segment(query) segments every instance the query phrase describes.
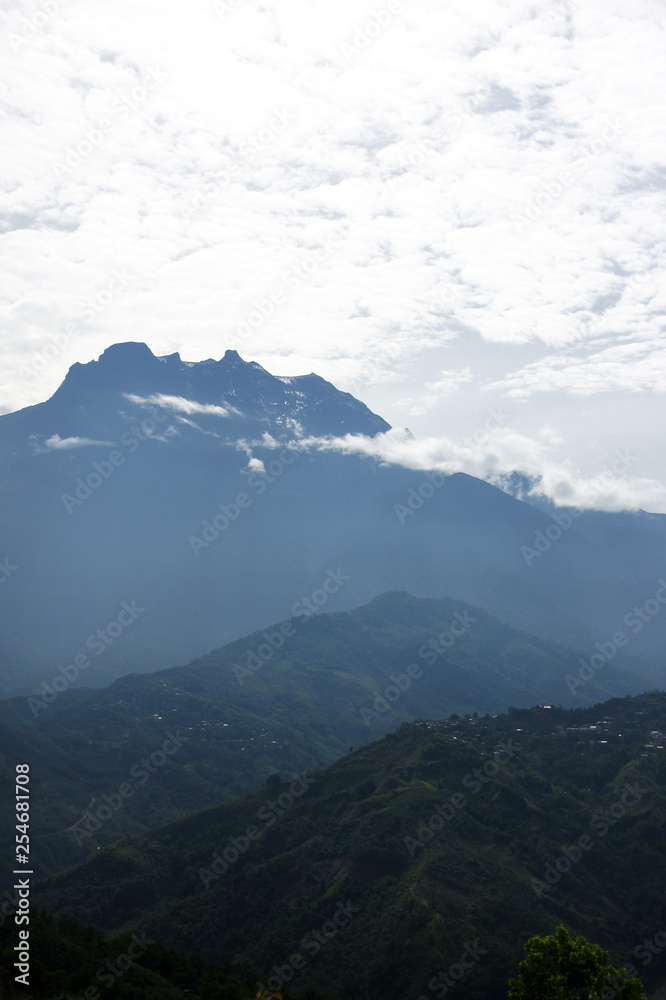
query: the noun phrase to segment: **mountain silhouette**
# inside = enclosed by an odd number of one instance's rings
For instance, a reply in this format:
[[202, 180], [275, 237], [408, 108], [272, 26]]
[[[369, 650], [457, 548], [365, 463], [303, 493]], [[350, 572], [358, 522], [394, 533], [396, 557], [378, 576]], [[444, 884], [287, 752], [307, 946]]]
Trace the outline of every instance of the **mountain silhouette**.
[[[346, 447], [350, 434], [367, 443], [391, 427], [362, 403], [314, 374], [278, 378], [230, 350], [219, 361], [185, 362], [176, 354], [157, 358], [144, 343], [122, 343], [108, 348], [97, 361], [74, 365], [49, 401], [0, 417], [0, 557], [4, 567], [0, 592], [0, 694], [37, 693], [41, 684], [102, 686], [124, 673], [173, 666], [290, 615], [306, 600], [319, 612], [352, 609], [387, 591], [402, 590], [420, 597], [454, 597], [482, 607], [506, 623], [593, 654], [622, 630], [625, 655], [647, 659], [658, 678], [666, 645], [659, 581], [666, 570], [666, 517], [641, 512], [610, 514], [542, 510], [472, 476], [408, 469]], [[332, 573], [344, 578], [334, 591], [322, 589]]]

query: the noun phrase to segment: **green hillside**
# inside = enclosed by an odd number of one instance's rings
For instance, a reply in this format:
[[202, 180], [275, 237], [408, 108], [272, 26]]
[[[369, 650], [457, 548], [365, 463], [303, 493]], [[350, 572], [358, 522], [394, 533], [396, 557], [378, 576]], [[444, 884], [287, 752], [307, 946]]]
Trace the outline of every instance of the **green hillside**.
[[498, 716], [411, 723], [296, 783], [273, 778], [259, 791], [182, 819], [150, 834], [130, 837], [40, 885], [34, 900], [52, 911], [115, 933], [143, 933], [172, 947], [256, 969], [271, 989], [280, 981], [299, 993], [314, 986], [356, 1000], [371, 996], [404, 1000], [441, 998], [455, 985], [455, 998], [503, 998], [526, 939], [536, 933], [550, 933], [559, 922], [608, 949], [616, 963], [633, 963], [649, 984], [661, 974], [658, 960], [645, 964], [641, 945], [666, 927], [666, 695], [655, 692], [574, 711], [542, 707]]
[[45, 912], [30, 915], [30, 946], [32, 954], [28, 988], [15, 986], [13, 965], [16, 930], [12, 923], [0, 927], [0, 996], [5, 1000], [17, 1000], [22, 997], [32, 1000], [68, 1000], [80, 997], [89, 1000], [191, 1000], [242, 1000], [249, 995], [253, 996], [256, 977], [233, 968], [230, 963], [208, 964], [199, 956], [185, 956], [141, 935], [123, 935], [107, 940], [101, 932], [78, 926], [66, 920], [55, 920]]
[[[41, 876], [60, 870], [122, 835], [144, 831], [259, 786], [273, 772], [291, 776], [326, 763], [411, 719], [477, 711], [495, 713], [541, 701], [567, 705], [592, 703], [615, 694], [635, 693], [652, 686], [645, 677], [609, 661], [591, 680], [570, 690], [566, 676], [578, 677], [581, 654], [515, 630], [479, 610], [451, 599], [427, 600], [392, 592], [353, 612], [301, 616], [238, 641], [186, 666], [146, 675], [131, 675], [90, 696], [46, 702], [48, 695], [2, 703], [0, 730], [0, 789], [10, 790], [16, 761], [29, 761], [33, 772], [32, 861]], [[13, 834], [7, 813], [0, 824], [1, 856], [9, 858]]]

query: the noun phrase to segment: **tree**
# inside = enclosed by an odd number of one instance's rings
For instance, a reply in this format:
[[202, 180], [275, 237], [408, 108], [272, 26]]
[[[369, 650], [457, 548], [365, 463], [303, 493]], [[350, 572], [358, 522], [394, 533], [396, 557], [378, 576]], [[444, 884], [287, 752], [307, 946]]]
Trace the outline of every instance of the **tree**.
[[528, 957], [520, 963], [518, 979], [509, 980], [509, 1000], [646, 1000], [640, 979], [630, 978], [624, 969], [617, 969], [609, 965], [607, 952], [579, 935], [574, 941], [564, 926], [560, 925], [556, 929], [555, 934], [544, 937], [536, 936], [528, 940], [524, 947]]

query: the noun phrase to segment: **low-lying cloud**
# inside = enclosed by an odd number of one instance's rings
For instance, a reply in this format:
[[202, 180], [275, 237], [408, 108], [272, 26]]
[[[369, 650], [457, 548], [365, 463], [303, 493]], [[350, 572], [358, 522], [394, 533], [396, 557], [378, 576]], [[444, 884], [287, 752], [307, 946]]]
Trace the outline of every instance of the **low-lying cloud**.
[[175, 413], [183, 413], [189, 415], [212, 415], [226, 418], [240, 414], [238, 410], [230, 406], [224, 407], [214, 404], [204, 404], [182, 397], [156, 393], [146, 397], [130, 394], [124, 394], [129, 401], [142, 406], [155, 405]]
[[44, 447], [51, 450], [65, 450], [89, 446], [104, 446], [113, 447], [115, 442], [95, 440], [89, 438], [76, 436], [74, 437], [61, 438], [58, 434], [54, 434], [44, 442]]

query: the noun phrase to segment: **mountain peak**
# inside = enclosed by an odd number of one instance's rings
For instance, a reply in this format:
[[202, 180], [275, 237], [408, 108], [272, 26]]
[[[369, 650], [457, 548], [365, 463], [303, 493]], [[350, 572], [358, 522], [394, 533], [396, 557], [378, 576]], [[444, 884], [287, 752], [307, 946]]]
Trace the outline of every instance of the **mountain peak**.
[[[58, 434], [102, 439], [113, 439], [112, 426], [120, 410], [126, 410], [128, 397], [172, 396], [187, 400], [189, 404], [208, 406], [230, 406], [235, 413], [234, 430], [240, 437], [270, 430], [280, 437], [297, 426], [306, 434], [324, 436], [357, 433], [372, 436], [390, 429], [390, 425], [353, 396], [338, 389], [316, 373], [298, 376], [274, 376], [255, 361], [245, 361], [235, 349], [227, 349], [220, 360], [184, 361], [178, 352], [157, 357], [146, 343], [129, 341], [110, 345], [96, 360], [72, 365], [64, 381], [49, 402], [59, 410]], [[96, 413], [96, 430], [81, 425], [80, 411], [82, 405], [89, 417]]]
[[135, 363], [147, 360], [156, 360], [155, 356], [148, 346], [142, 342], [131, 342], [123, 342], [112, 345], [105, 350], [98, 360], [98, 363], [105, 363], [120, 364]]
[[240, 363], [245, 363], [236, 350], [230, 349], [226, 349], [222, 362], [239, 364]]

